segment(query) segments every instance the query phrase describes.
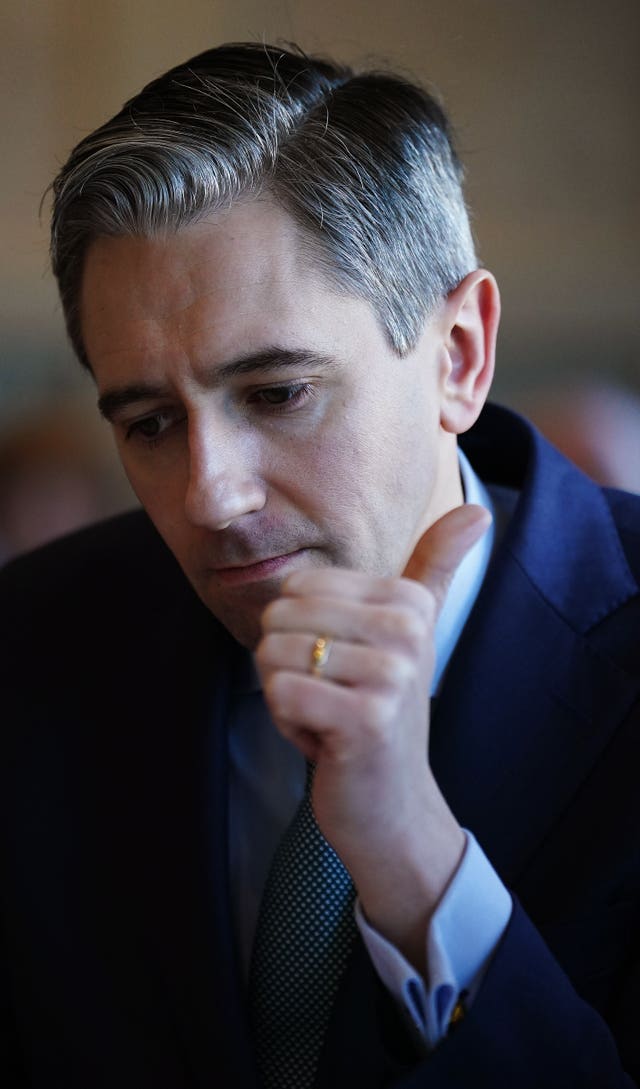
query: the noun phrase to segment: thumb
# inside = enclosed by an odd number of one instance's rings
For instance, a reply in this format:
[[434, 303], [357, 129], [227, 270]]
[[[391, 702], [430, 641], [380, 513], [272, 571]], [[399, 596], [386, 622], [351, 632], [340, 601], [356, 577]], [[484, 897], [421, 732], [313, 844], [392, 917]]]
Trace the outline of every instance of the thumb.
[[491, 515], [486, 508], [473, 504], [464, 504], [448, 512], [431, 526], [419, 539], [402, 576], [420, 582], [427, 587], [436, 598], [438, 614], [441, 609], [455, 572], [465, 555], [487, 530], [491, 522]]

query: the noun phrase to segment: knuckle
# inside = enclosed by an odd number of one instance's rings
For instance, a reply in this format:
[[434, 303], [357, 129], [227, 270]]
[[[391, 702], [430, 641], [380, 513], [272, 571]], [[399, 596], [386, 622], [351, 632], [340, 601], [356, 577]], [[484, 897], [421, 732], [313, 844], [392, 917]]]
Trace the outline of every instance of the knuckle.
[[376, 663], [376, 676], [381, 687], [390, 687], [403, 686], [409, 680], [413, 673], [411, 665], [405, 656], [397, 653], [390, 652], [382, 655]]
[[421, 614], [427, 624], [434, 625], [437, 617], [439, 606], [438, 598], [431, 588], [422, 587], [423, 592], [421, 596]]
[[371, 618], [372, 626], [382, 639], [392, 640], [396, 637], [398, 628], [399, 610], [391, 606], [384, 606], [376, 609]]
[[272, 635], [267, 634], [262, 638], [257, 647], [255, 653], [255, 659], [259, 670], [265, 670], [270, 666], [273, 660], [273, 651], [274, 639]]
[[393, 577], [380, 577], [372, 580], [372, 587], [377, 598], [380, 602], [392, 603], [397, 600], [400, 594], [403, 599], [406, 595], [401, 583], [403, 581]]
[[393, 717], [393, 710], [395, 706], [395, 700], [391, 699], [387, 693], [375, 692], [377, 693], [369, 693], [363, 698], [361, 708], [362, 725], [371, 733], [380, 735], [384, 733]]
[[419, 614], [423, 614], [430, 618], [436, 606], [436, 598], [431, 588], [423, 583], [409, 579], [404, 579], [403, 584], [405, 592], [405, 603], [412, 608]]
[[428, 635], [428, 627], [422, 612], [415, 609], [403, 607], [395, 610], [395, 620], [393, 636], [402, 646], [407, 648], [410, 653], [414, 654], [418, 652], [423, 645]]
[[274, 671], [267, 679], [264, 686], [264, 692], [267, 703], [275, 717], [282, 716], [286, 716], [290, 706], [290, 691], [287, 677], [281, 671]]
[[281, 604], [278, 598], [268, 604], [264, 610], [261, 617], [262, 627], [265, 632], [276, 626], [278, 617], [281, 611]]

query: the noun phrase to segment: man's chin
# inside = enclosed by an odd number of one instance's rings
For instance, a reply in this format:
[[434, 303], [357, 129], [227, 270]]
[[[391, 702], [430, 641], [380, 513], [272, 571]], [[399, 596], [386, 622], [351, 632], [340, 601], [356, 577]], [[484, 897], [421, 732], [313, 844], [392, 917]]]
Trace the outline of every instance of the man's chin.
[[201, 599], [210, 611], [240, 644], [251, 651], [255, 650], [262, 636], [261, 617], [266, 607], [281, 594], [283, 579], [273, 578], [249, 587], [235, 587], [232, 593], [213, 588], [209, 585], [198, 591]]
[[251, 650], [255, 649], [262, 636], [261, 618], [266, 607], [281, 594], [285, 579], [295, 570], [327, 564], [328, 558], [322, 550], [303, 548], [269, 561], [244, 568], [229, 568], [222, 571], [213, 569], [196, 581], [190, 580], [199, 597], [211, 612], [239, 643]]

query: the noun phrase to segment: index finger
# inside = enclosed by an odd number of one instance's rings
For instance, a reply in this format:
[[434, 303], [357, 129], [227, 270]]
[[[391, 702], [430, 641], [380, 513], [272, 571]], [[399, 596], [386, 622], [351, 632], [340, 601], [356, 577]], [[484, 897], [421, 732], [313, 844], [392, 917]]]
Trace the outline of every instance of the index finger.
[[410, 582], [397, 578], [372, 576], [360, 571], [335, 568], [322, 568], [318, 569], [297, 571], [286, 579], [282, 588], [282, 595], [296, 597], [303, 596], [324, 597], [372, 603], [385, 604], [392, 600], [415, 604], [417, 587]]

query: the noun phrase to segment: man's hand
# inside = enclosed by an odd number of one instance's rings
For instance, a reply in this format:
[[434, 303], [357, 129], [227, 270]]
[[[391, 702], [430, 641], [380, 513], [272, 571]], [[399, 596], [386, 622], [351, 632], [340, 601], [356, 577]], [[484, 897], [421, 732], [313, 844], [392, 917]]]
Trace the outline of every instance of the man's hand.
[[[263, 618], [264, 635], [256, 653], [267, 701], [277, 727], [316, 765], [312, 805], [321, 830], [349, 870], [369, 922], [402, 951], [418, 970], [424, 973], [425, 937], [429, 919], [459, 864], [465, 838], [437, 786], [427, 761], [430, 691], [435, 663], [434, 635], [436, 620], [460, 560], [488, 527], [490, 517], [483, 507], [464, 505], [446, 514], [422, 536], [401, 579], [382, 579], [336, 568], [297, 572], [285, 582], [281, 596], [266, 609]], [[310, 673], [311, 652], [319, 634], [331, 639], [330, 654], [320, 677]]]

